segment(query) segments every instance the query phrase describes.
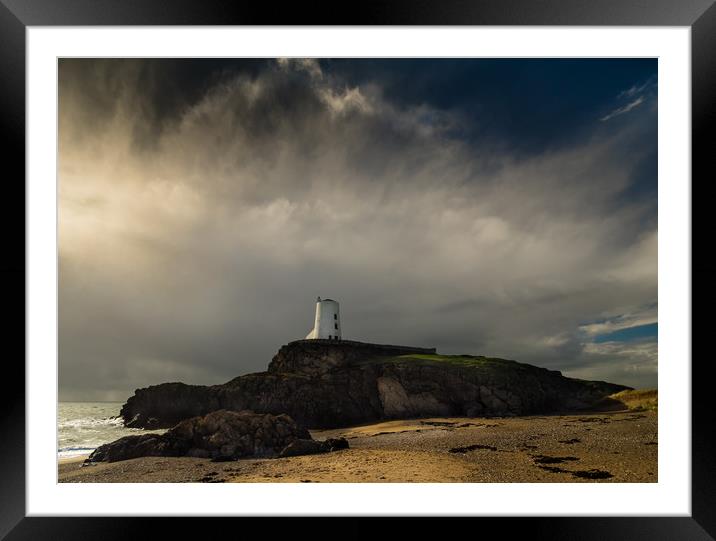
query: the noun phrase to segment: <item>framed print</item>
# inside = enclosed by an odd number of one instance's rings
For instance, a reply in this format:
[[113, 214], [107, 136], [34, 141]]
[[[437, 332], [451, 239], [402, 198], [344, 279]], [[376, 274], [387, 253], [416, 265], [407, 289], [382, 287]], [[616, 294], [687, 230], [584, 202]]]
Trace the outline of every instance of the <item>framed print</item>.
[[[6, 201], [25, 200], [25, 238], [8, 234], [7, 298], [20, 302], [23, 281], [25, 321], [10, 317], [9, 337], [25, 329], [24, 364], [15, 363], [3, 413], [3, 502], [0, 531], [8, 539], [143, 535], [142, 517], [357, 517], [391, 516], [497, 517], [511, 531], [523, 525], [548, 538], [713, 538], [713, 455], [707, 364], [692, 354], [692, 283], [705, 282], [711, 264], [693, 258], [692, 239], [710, 228], [693, 220], [692, 195], [706, 188], [713, 114], [716, 10], [710, 1], [681, 3], [581, 2], [486, 2], [429, 7], [372, 2], [348, 21], [306, 10], [280, 13], [216, 4], [148, 2], [139, 9], [120, 3], [2, 1], [3, 112], [7, 162], [17, 165]], [[20, 218], [6, 212], [6, 232], [16, 231]], [[711, 292], [694, 297], [706, 308]], [[693, 319], [705, 330], [709, 316]]]

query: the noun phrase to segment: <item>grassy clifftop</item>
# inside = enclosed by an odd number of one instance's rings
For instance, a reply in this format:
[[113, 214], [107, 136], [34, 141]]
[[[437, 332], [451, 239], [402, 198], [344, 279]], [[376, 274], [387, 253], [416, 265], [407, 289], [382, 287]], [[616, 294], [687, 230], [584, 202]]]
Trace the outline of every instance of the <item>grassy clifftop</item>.
[[381, 363], [392, 362], [396, 363], [407, 362], [428, 365], [438, 365], [442, 364], [467, 367], [475, 367], [513, 370], [522, 366], [526, 368], [535, 368], [528, 365], [511, 360], [481, 356], [465, 355], [420, 354], [408, 354], [389, 357], [378, 357], [372, 361]]

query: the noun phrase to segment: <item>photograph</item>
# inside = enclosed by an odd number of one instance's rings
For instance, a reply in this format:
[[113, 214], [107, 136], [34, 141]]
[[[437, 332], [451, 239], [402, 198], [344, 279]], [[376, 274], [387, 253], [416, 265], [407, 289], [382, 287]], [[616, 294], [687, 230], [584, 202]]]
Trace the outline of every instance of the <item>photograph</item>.
[[658, 483], [658, 58], [402, 58], [398, 57], [166, 58], [61, 57], [57, 59], [57, 161], [58, 369], [57, 476], [58, 483]]

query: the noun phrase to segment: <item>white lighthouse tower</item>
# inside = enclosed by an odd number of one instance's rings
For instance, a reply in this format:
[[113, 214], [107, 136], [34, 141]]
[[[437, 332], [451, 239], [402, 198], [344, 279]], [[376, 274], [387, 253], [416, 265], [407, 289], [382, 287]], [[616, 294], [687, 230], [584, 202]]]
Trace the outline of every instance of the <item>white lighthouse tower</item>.
[[322, 300], [319, 296], [316, 303], [315, 321], [313, 330], [306, 336], [306, 339], [317, 339], [340, 340], [342, 335], [339, 311], [339, 303], [331, 299], [326, 299]]

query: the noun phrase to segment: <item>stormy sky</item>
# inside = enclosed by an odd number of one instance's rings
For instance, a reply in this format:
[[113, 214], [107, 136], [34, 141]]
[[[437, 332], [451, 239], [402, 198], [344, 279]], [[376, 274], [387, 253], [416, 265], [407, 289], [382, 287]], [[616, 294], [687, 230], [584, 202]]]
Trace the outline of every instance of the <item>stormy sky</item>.
[[515, 359], [562, 371], [565, 375], [651, 388], [657, 385], [657, 61], [653, 59], [244, 59], [61, 59], [59, 65], [59, 388], [61, 400], [124, 400], [137, 388], [168, 381], [214, 385], [244, 373], [262, 371], [281, 345], [304, 337], [312, 327], [316, 296], [339, 300], [344, 339], [434, 347], [440, 352], [478, 354]]

